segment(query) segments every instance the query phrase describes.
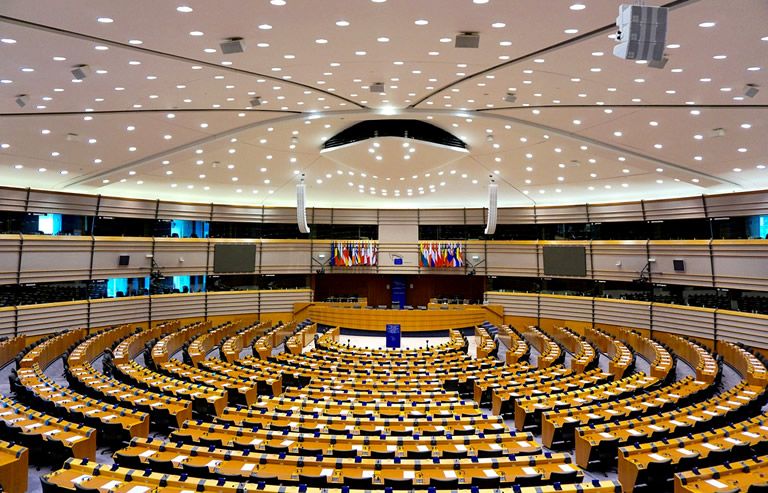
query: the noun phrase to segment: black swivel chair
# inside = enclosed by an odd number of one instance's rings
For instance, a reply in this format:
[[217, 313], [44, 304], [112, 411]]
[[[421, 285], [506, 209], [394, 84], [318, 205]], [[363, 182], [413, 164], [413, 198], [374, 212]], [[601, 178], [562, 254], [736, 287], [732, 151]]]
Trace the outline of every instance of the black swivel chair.
[[571, 471], [552, 471], [549, 476], [549, 482], [559, 482], [562, 484], [566, 484], [575, 483], [579, 481], [578, 472], [576, 469]]
[[143, 470], [144, 466], [143, 464], [137, 455], [126, 454], [118, 450], [113, 456], [113, 461], [121, 467], [138, 470]]
[[327, 488], [328, 484], [327, 476], [321, 475], [315, 475], [299, 474], [299, 484], [305, 484], [309, 487], [316, 488]]
[[388, 478], [384, 477], [384, 487], [390, 487], [396, 490], [411, 490], [413, 487], [413, 480], [408, 478]]
[[369, 490], [373, 488], [373, 477], [351, 477], [343, 476], [343, 484], [351, 489], [358, 489]]
[[459, 485], [458, 478], [442, 478], [432, 477], [430, 479], [429, 486], [437, 489], [438, 490], [443, 490], [448, 489], [453, 490], [458, 489]]
[[500, 477], [496, 476], [497, 477], [473, 477], [471, 481], [471, 486], [476, 486], [481, 489], [486, 488], [498, 488], [500, 485]]

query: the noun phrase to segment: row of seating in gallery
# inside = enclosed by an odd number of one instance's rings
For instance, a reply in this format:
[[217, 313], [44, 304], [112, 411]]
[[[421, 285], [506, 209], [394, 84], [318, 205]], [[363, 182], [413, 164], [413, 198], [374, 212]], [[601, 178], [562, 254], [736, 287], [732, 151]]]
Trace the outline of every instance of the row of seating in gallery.
[[[28, 463], [54, 469], [40, 478], [45, 492], [97, 491], [317, 491], [321, 489], [470, 490], [509, 488], [526, 492], [571, 491], [761, 491], [768, 468], [768, 423], [760, 408], [765, 404], [768, 373], [760, 356], [744, 347], [718, 340], [716, 346], [665, 333], [650, 334], [623, 328], [508, 327], [485, 323], [468, 331], [450, 330], [446, 343], [423, 349], [377, 350], [342, 343], [340, 328], [326, 330], [308, 321], [273, 324], [232, 319], [221, 323], [165, 321], [143, 328], [121, 325], [95, 331], [69, 330], [28, 343], [22, 336], [0, 343], [0, 363], [15, 365], [10, 377], [12, 394], [0, 399], [0, 452], [10, 467], [0, 481], [6, 491], [25, 492]], [[723, 364], [741, 376], [737, 385], [722, 389]], [[98, 446], [113, 451], [111, 464], [95, 460]], [[618, 470], [618, 481], [590, 479], [611, 468]], [[693, 374], [677, 379], [676, 366], [685, 365]], [[62, 361], [66, 382], [50, 373]]]

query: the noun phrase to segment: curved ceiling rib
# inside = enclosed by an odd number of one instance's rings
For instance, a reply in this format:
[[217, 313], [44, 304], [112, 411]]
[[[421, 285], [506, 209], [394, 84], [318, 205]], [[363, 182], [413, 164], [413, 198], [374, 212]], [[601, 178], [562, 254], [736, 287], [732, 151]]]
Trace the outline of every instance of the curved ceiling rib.
[[231, 129], [215, 134], [172, 148], [129, 162], [94, 173], [87, 174], [79, 177], [64, 184], [62, 188], [68, 188], [74, 186], [123, 170], [144, 165], [155, 160], [222, 139], [227, 138], [233, 135], [269, 124], [276, 124], [302, 117], [304, 116], [296, 113], [286, 116], [252, 123]]
[[[617, 27], [613, 24], [597, 28], [585, 33], [520, 56], [460, 78], [432, 91], [411, 104], [408, 108], [415, 108], [422, 103], [431, 98], [462, 83], [506, 67], [514, 65], [523, 61], [543, 55], [557, 50], [564, 47], [570, 46], [595, 37], [615, 29]], [[672, 9], [679, 8], [699, 1], [701, 0], [675, 0], [661, 6]]]
[[190, 63], [227, 72], [254, 77], [262, 78], [305, 89], [315, 91], [326, 96], [336, 98], [360, 108], [366, 108], [366, 106], [346, 97], [306, 84], [229, 66], [212, 63], [197, 59], [151, 49], [76, 32], [6, 16], [0, 15], [0, 22], [74, 38], [84, 40], [96, 42], [111, 46], [133, 51], [147, 55], [151, 55], [177, 61]]
[[[499, 120], [540, 130], [582, 143], [591, 145], [611, 151], [628, 155], [642, 160], [671, 168], [683, 172], [705, 177], [716, 182], [742, 188], [741, 184], [675, 163], [657, 158], [631, 149], [584, 136], [558, 128], [533, 122], [515, 117], [487, 112], [454, 110], [440, 110], [406, 109], [398, 112], [400, 116], [432, 115], [469, 116]], [[308, 117], [304, 114], [293, 114], [257, 122], [234, 128], [212, 135], [129, 162], [105, 170], [79, 177], [66, 183], [65, 188], [75, 186], [120, 171], [131, 168], [135, 168], [189, 149], [230, 137], [240, 133], [267, 125], [289, 122]], [[339, 116], [368, 116], [381, 115], [380, 111], [365, 109], [332, 111], [313, 116], [317, 119]], [[530, 107], [514, 109], [530, 110]]]
[[[664, 160], [624, 147], [608, 143], [604, 141], [584, 136], [554, 127], [533, 122], [526, 120], [504, 115], [499, 115], [487, 112], [483, 113], [474, 113], [489, 118], [497, 118], [509, 122], [530, 127], [584, 143], [605, 149], [625, 154], [640, 159], [651, 162], [684, 172], [705, 177], [711, 180], [721, 183], [735, 186], [742, 188], [741, 184], [729, 180], [705, 173], [699, 170], [694, 170], [679, 164]], [[519, 109], [530, 109], [528, 107]]]

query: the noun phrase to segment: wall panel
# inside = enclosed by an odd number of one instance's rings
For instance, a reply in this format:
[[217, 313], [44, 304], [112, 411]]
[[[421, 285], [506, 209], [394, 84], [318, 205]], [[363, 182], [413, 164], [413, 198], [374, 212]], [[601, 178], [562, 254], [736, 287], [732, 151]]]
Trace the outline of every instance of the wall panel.
[[16, 307], [4, 307], [0, 309], [0, 337], [11, 337], [14, 335], [15, 327], [15, 315]]
[[415, 209], [382, 209], [378, 211], [379, 219], [379, 225], [404, 225], [402, 224], [413, 225], [420, 224], [419, 215], [419, 211]]
[[584, 297], [572, 297], [542, 294], [540, 297], [540, 317], [563, 320], [584, 321], [592, 323], [592, 298]]
[[[132, 238], [111, 237], [96, 237], [93, 266], [93, 279], [144, 277], [149, 275], [151, 267], [151, 260], [145, 257], [152, 253], [152, 238]], [[119, 255], [129, 255], [129, 266], [119, 266]]]
[[704, 209], [704, 204], [701, 197], [690, 197], [684, 198], [644, 201], [646, 220], [656, 220], [689, 219], [702, 218], [706, 217]]
[[11, 284], [16, 283], [19, 264], [19, 254], [21, 246], [21, 236], [12, 234], [4, 234], [0, 236], [0, 284]]
[[143, 296], [122, 298], [90, 300], [90, 327], [99, 327], [122, 324], [147, 322], [149, 319], [149, 297]]
[[587, 205], [574, 205], [572, 206], [564, 206], [542, 207], [536, 209], [536, 222], [539, 224], [554, 223], [552, 224], [565, 223], [587, 223]]
[[588, 204], [588, 213], [591, 222], [599, 223], [602, 222], [635, 222], [644, 220], [642, 206], [640, 202], [629, 202], [625, 203], [603, 204]]
[[211, 204], [202, 204], [171, 202], [165, 202], [161, 201], [158, 210], [158, 219], [173, 219], [199, 221], [206, 221], [210, 220], [211, 212]]
[[[709, 240], [668, 241], [657, 240], [649, 242], [650, 252], [649, 257], [657, 259], [651, 266], [653, 283], [662, 283], [683, 284], [693, 286], [712, 287], [712, 272], [709, 254]], [[674, 271], [673, 262], [676, 258], [685, 261], [685, 270], [681, 272]]]
[[768, 241], [750, 240], [713, 240], [712, 244], [713, 262], [717, 287], [748, 290], [760, 290], [764, 291], [768, 289]]
[[653, 330], [658, 331], [667, 332], [680, 335], [710, 339], [714, 339], [714, 327], [715, 321], [714, 314], [714, 310], [702, 308], [654, 303], [652, 308], [653, 312]]
[[708, 216], [714, 218], [738, 216], [764, 215], [768, 214], [768, 190], [733, 194], [714, 195], [705, 197], [706, 201]]
[[263, 222], [263, 207], [252, 207], [214, 204], [213, 209], [213, 216], [212, 220], [216, 222], [246, 222], [259, 223]]
[[87, 327], [87, 319], [88, 301], [77, 301], [76, 302], [43, 304], [18, 307], [18, 333], [28, 335], [38, 335], [78, 328]]
[[602, 298], [595, 298], [594, 302], [595, 306], [595, 313], [594, 324], [599, 327], [602, 324], [623, 327], [645, 329], [649, 329], [651, 325], [651, 320], [650, 303], [637, 301], [631, 301]]
[[332, 218], [333, 224], [356, 224], [374, 225], [378, 224], [378, 211], [375, 209], [333, 209], [333, 214]]
[[595, 279], [631, 282], [639, 278], [641, 272], [647, 263], [646, 250], [646, 241], [592, 241], [591, 245], [593, 274]]
[[47, 191], [32, 190], [30, 194], [28, 212], [53, 213], [90, 216], [95, 214], [97, 200], [97, 196], [76, 194], [62, 193]]
[[538, 261], [536, 241], [501, 241], [499, 242], [488, 242], [486, 260], [489, 275], [508, 276], [538, 277], [543, 268]]
[[[300, 273], [309, 273], [314, 271], [311, 259], [311, 240], [262, 240], [257, 253], [257, 271], [259, 254], [261, 257], [261, 274], [267, 274]], [[322, 250], [328, 252], [328, 248], [322, 247]]]
[[151, 312], [152, 320], [163, 320], [179, 318], [187, 318], [202, 317], [205, 313], [205, 293], [191, 293], [187, 294], [178, 294], [156, 295], [151, 297]]
[[722, 310], [718, 310], [716, 315], [717, 319], [717, 338], [728, 341], [742, 343], [750, 346], [764, 349], [768, 349], [768, 315], [749, 314], [738, 312]]
[[[414, 274], [419, 272], [419, 256], [418, 243], [408, 242], [379, 242], [378, 268], [378, 273], [394, 274], [392, 273]], [[394, 262], [396, 258], [402, 258], [402, 264], [396, 266]]]
[[27, 189], [4, 187], [0, 187], [0, 210], [6, 211], [25, 212], [27, 193]]
[[536, 212], [534, 207], [517, 207], [515, 208], [499, 208], [497, 212], [497, 224], [536, 224]]
[[208, 293], [208, 316], [214, 316], [232, 314], [254, 314], [259, 313], [260, 291], [243, 291], [241, 292], [216, 292]]
[[312, 291], [308, 289], [298, 289], [296, 290], [264, 290], [260, 291], [260, 313], [278, 313], [293, 312], [294, 303], [308, 303], [312, 301]]
[[156, 214], [157, 202], [148, 200], [129, 199], [112, 197], [102, 197], [99, 206], [99, 216], [150, 219], [154, 219]]
[[55, 237], [34, 235], [24, 237], [21, 271], [21, 283], [51, 282], [78, 279], [88, 279], [90, 267], [91, 237], [61, 236]]
[[[156, 238], [154, 258], [159, 267], [161, 272], [165, 275], [200, 275], [206, 273], [208, 240], [202, 239], [182, 239]], [[210, 271], [212, 273], [213, 266], [211, 264]]]
[[536, 318], [538, 317], [538, 296], [534, 293], [491, 292], [486, 292], [486, 304], [493, 305], [500, 305], [504, 307], [504, 316], [514, 316]]

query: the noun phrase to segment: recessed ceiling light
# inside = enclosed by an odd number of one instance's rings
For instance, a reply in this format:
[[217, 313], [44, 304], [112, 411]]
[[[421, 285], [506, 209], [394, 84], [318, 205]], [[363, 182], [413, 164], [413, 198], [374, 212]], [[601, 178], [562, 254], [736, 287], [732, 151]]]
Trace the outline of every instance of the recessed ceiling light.
[[286, 1], [284, 0], [270, 0], [270, 2], [272, 5], [279, 6], [284, 6], [286, 5]]
[[502, 28], [506, 27], [506, 24], [502, 22], [494, 22], [496, 23], [492, 23], [491, 26], [493, 28]]
[[189, 34], [191, 36], [202, 36], [205, 34], [201, 31], [190, 31]]
[[260, 29], [263, 30], [271, 30], [272, 28], [273, 27], [269, 24], [265, 24], [261, 24], [257, 27]]
[[574, 34], [578, 33], [578, 29], [573, 28], [569, 28], [564, 30], [564, 33], [569, 34]]
[[740, 125], [741, 128], [745, 129], [749, 129], [753, 126], [752, 125], [748, 123], [744, 123]]
[[129, 39], [129, 44], [134, 45], [139, 45], [143, 44], [143, 41], [136, 39], [131, 39], [130, 41]]
[[176, 8], [177, 11], [183, 13], [189, 13], [193, 12], [193, 9], [191, 7], [184, 5], [183, 5]]
[[100, 23], [107, 24], [112, 23], [115, 21], [111, 18], [107, 17], [100, 17], [96, 20]]
[[382, 36], [383, 37], [378, 37], [377, 40], [378, 42], [385, 43], [390, 41], [390, 38]]
[[328, 42], [328, 40], [323, 38], [319, 38], [315, 40], [316, 45], [317, 44], [327, 44]]
[[707, 28], [715, 27], [716, 23], [712, 21], [705, 21], [698, 24], [700, 26], [698, 27]]
[[15, 39], [9, 38], [2, 38], [1, 40], [0, 38], [0, 42], [7, 44], [15, 44], [17, 41]]
[[429, 21], [425, 19], [419, 19], [415, 21], [414, 20], [414, 24], [421, 26], [423, 26], [429, 24]]
[[569, 8], [570, 10], [577, 11], [584, 10], [586, 7], [586, 5], [579, 3], [574, 3], [576, 4], [572, 4]]

